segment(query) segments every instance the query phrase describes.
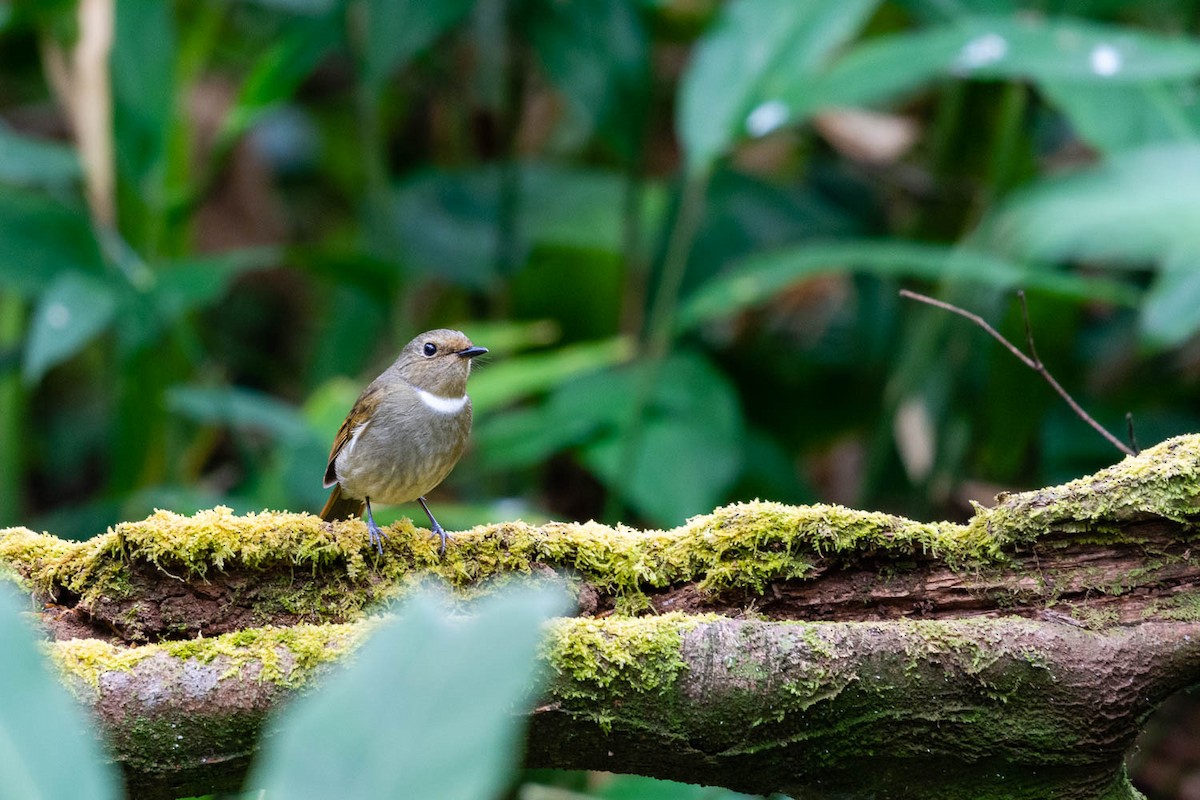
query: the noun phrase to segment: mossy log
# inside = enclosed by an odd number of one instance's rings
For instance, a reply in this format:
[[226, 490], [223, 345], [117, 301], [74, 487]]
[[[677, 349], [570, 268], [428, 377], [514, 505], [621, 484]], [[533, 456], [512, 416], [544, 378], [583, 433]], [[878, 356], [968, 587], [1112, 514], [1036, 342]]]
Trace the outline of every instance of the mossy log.
[[1200, 683], [1200, 552], [1192, 553], [1200, 517], [1200, 435], [1176, 438], [1096, 474], [1055, 488], [1002, 496], [965, 524], [927, 523], [833, 506], [790, 507], [760, 501], [724, 507], [671, 531], [639, 531], [596, 524], [494, 524], [455, 534], [443, 559], [428, 532], [402, 522], [389, 529], [384, 556], [376, 557], [358, 520], [328, 524], [308, 514], [268, 513], [238, 517], [222, 507], [187, 518], [163, 511], [78, 544], [19, 528], [0, 531], [0, 562], [36, 599], [65, 682], [96, 711], [135, 797], [172, 797], [238, 787], [269, 710], [361, 640], [372, 623], [366, 612], [403, 593], [416, 577], [439, 575], [467, 597], [524, 576], [556, 576], [575, 590], [579, 612], [552, 625], [543, 651], [552, 676], [545, 698], [531, 714], [527, 760], [531, 765], [612, 770], [812, 798], [1133, 798], [1122, 760], [1142, 722], [1167, 695]]

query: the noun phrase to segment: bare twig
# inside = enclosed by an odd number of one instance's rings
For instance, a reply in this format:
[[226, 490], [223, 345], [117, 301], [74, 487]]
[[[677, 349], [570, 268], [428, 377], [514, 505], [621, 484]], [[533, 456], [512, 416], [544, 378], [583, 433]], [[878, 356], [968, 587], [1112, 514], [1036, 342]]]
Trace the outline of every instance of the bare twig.
[[1025, 365], [1039, 374], [1069, 406], [1076, 415], [1095, 430], [1118, 449], [1127, 455], [1137, 455], [1138, 451], [1132, 435], [1132, 425], [1131, 416], [1127, 415], [1130, 425], [1130, 436], [1132, 447], [1122, 442], [1103, 427], [1079, 405], [1048, 371], [1038, 356], [1034, 342], [1024, 291], [1017, 292], [1021, 303], [1029, 355], [1024, 353], [1005, 338], [980, 316], [955, 305], [927, 296], [907, 290], [901, 290], [900, 295], [956, 314], [973, 322], [1005, 347]]
[[1137, 443], [1135, 432], [1132, 412], [1127, 412], [1126, 416], [1129, 445], [1135, 454], [1140, 452], [1140, 449]]

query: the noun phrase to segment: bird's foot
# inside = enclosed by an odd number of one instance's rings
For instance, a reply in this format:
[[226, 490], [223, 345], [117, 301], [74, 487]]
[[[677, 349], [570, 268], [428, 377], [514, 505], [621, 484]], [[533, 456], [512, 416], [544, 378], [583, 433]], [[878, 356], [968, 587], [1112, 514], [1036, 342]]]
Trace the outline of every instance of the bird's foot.
[[445, 552], [448, 535], [437, 521], [429, 509], [424, 497], [417, 497], [418, 501], [425, 512], [429, 520], [432, 533], [438, 535], [440, 538], [439, 556], [444, 556]]
[[375, 523], [373, 519], [368, 519], [367, 526], [370, 537], [370, 541], [377, 551], [379, 555], [383, 555], [383, 540], [386, 536], [380, 527]]
[[449, 535], [444, 530], [435, 520], [431, 527], [432, 533], [440, 538], [439, 556], [444, 556]]

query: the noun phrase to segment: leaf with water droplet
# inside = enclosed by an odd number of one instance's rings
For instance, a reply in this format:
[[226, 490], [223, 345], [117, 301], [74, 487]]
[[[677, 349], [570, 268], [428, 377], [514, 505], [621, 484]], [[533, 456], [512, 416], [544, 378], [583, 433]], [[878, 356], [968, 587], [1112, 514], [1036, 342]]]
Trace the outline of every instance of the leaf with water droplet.
[[738, 139], [746, 135], [757, 136], [772, 131], [789, 118], [788, 109], [777, 98], [804, 83], [826, 65], [832, 54], [860, 29], [877, 5], [877, 0], [843, 0], [834, 4], [812, 0], [735, 0], [724, 7], [717, 20], [698, 45], [681, 83], [677, 120], [690, 172], [703, 171]]
[[39, 298], [26, 343], [23, 362], [23, 378], [29, 384], [34, 384], [52, 367], [72, 356], [107, 328], [112, 320], [116, 305], [116, 297], [113, 287], [102, 280], [76, 272], [66, 272], [59, 276]]

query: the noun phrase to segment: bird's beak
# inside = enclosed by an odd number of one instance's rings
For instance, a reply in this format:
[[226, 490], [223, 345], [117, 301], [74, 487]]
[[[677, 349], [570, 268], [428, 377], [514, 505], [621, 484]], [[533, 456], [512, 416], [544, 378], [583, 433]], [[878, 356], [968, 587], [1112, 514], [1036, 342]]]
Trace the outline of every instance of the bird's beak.
[[457, 355], [464, 358], [472, 358], [489, 352], [487, 348], [479, 346], [473, 346], [457, 352]]

